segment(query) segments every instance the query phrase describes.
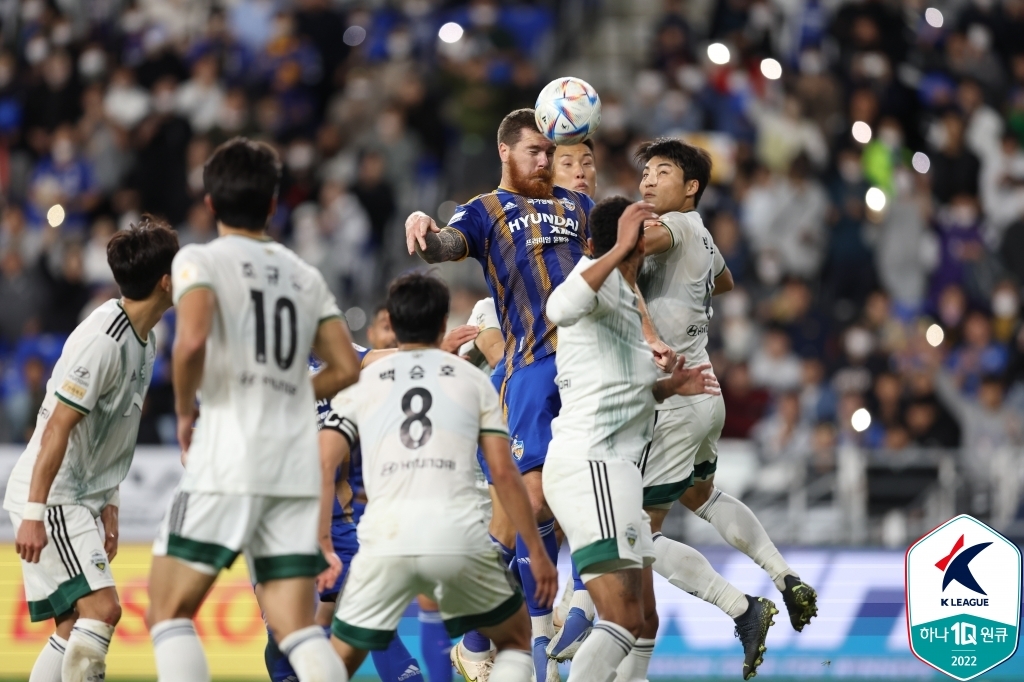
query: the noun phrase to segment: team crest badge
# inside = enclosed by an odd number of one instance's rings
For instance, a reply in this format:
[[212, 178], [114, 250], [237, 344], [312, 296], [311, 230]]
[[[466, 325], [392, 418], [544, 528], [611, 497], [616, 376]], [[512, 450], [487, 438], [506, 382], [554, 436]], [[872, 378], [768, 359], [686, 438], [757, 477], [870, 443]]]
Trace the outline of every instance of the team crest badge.
[[626, 539], [628, 543], [631, 548], [635, 547], [638, 537], [638, 532], [631, 524], [626, 526], [624, 533]]
[[524, 454], [524, 441], [517, 436], [514, 436], [511, 442], [511, 453], [516, 460], [521, 460]]
[[971, 680], [994, 668], [1013, 656], [1017, 648], [1021, 607], [1021, 552], [1016, 546], [990, 527], [968, 515], [960, 515], [931, 531], [908, 549], [905, 559], [908, 633], [911, 650], [917, 658], [949, 676], [962, 681]]
[[101, 573], [106, 571], [109, 564], [107, 556], [103, 553], [97, 550], [91, 554], [90, 561]]
[[574, 202], [570, 200], [565, 198], [560, 198], [559, 202], [566, 210], [571, 211], [576, 211], [576, 206]]

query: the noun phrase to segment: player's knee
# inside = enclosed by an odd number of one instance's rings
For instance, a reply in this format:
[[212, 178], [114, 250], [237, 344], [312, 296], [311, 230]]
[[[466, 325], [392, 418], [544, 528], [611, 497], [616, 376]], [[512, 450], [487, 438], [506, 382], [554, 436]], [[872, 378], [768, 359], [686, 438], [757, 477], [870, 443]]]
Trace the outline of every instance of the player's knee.
[[90, 604], [88, 609], [79, 608], [79, 616], [101, 621], [112, 626], [118, 623], [122, 615], [122, 608], [116, 599], [112, 599]]
[[693, 486], [686, 491], [680, 501], [691, 511], [695, 512], [709, 500], [714, 490], [714, 484], [712, 480], [696, 482]]

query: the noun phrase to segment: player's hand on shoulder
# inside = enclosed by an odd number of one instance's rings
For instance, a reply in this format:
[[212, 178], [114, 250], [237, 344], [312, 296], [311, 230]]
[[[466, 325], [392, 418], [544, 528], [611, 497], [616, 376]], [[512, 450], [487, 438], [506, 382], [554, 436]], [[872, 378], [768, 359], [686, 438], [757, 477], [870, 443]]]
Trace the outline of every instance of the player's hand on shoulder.
[[23, 520], [16, 535], [16, 550], [21, 559], [29, 563], [39, 563], [41, 552], [48, 542], [43, 521]]
[[712, 395], [722, 395], [719, 383], [712, 371], [712, 364], [704, 363], [688, 369], [684, 367], [685, 357], [680, 355], [672, 375], [672, 383], [674, 392], [680, 396], [707, 394]]
[[431, 217], [420, 211], [416, 211], [408, 216], [405, 225], [408, 254], [415, 255], [417, 244], [421, 250], [426, 250], [427, 247], [425, 239], [426, 232], [440, 232], [440, 228]]
[[641, 201], [629, 205], [619, 218], [617, 225], [617, 236], [616, 247], [623, 256], [631, 252], [635, 247], [646, 221], [655, 220], [659, 217], [653, 211], [654, 205]]
[[467, 324], [457, 327], [449, 332], [445, 335], [439, 349], [449, 353], [457, 353], [461, 346], [470, 341], [475, 340], [479, 333], [479, 329], [476, 326]]
[[662, 372], [671, 373], [676, 364], [676, 353], [672, 348], [659, 339], [650, 344], [655, 364]]
[[322, 592], [335, 584], [342, 571], [343, 565], [337, 554], [332, 551], [323, 554], [328, 563], [328, 567], [317, 576], [316, 581], [316, 588], [318, 592]]

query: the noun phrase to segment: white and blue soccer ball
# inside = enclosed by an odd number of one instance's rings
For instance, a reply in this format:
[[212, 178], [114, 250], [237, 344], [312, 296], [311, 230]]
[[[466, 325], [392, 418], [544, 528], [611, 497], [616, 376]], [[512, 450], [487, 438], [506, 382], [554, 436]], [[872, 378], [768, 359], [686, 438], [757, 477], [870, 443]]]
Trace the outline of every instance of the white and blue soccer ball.
[[596, 90], [588, 83], [576, 77], [561, 77], [551, 82], [542, 89], [535, 104], [535, 117], [538, 128], [548, 139], [559, 145], [572, 145], [581, 143], [597, 130], [601, 119], [601, 102]]

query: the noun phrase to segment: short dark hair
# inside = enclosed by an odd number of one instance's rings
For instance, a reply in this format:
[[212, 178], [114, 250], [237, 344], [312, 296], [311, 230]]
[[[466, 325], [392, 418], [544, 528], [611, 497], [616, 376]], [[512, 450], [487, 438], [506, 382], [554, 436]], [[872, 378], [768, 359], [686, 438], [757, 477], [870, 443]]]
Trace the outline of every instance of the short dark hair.
[[531, 108], [523, 108], [512, 111], [505, 116], [498, 127], [497, 136], [497, 144], [505, 144], [511, 147], [520, 141], [524, 129], [540, 132], [535, 120], [535, 110]]
[[446, 318], [448, 314], [450, 298], [448, 287], [442, 280], [429, 274], [421, 273], [410, 273], [395, 279], [390, 286], [386, 306], [394, 333], [399, 343], [416, 343], [433, 344], [444, 330]]
[[138, 223], [114, 234], [107, 245], [107, 260], [122, 296], [132, 300], [143, 300], [149, 297], [162, 277], [171, 273], [172, 261], [179, 248], [177, 233], [165, 222], [148, 214], [143, 214]]
[[615, 196], [601, 201], [592, 209], [589, 218], [589, 225], [594, 248], [594, 256], [599, 257], [607, 253], [614, 247], [617, 240], [618, 226], [618, 220], [626, 209], [632, 202], [627, 198], [620, 196]]
[[282, 172], [281, 162], [276, 152], [269, 144], [236, 137], [219, 146], [205, 163], [203, 174], [204, 189], [211, 199], [216, 219], [228, 226], [255, 231], [264, 230], [270, 215], [272, 203], [278, 191]]
[[705, 150], [676, 139], [663, 137], [641, 144], [635, 153], [634, 160], [639, 166], [643, 166], [655, 157], [663, 157], [672, 161], [683, 171], [684, 181], [698, 180], [698, 189], [694, 197], [694, 206], [698, 206], [702, 195], [710, 181], [712, 166], [712, 161], [709, 153]]

